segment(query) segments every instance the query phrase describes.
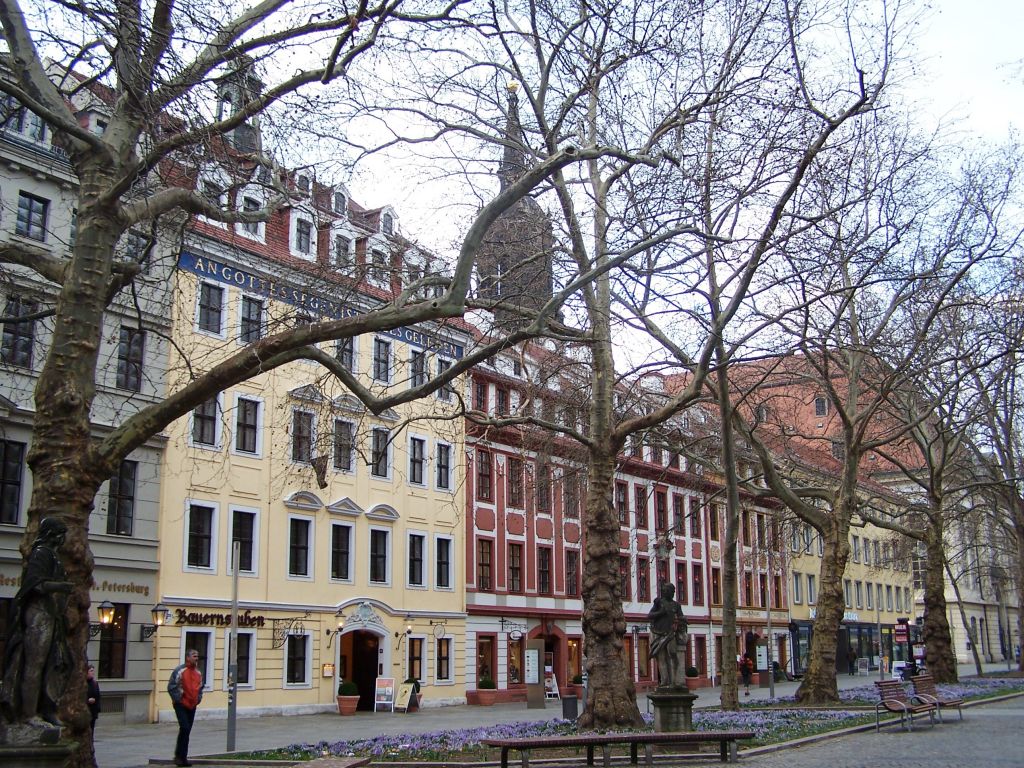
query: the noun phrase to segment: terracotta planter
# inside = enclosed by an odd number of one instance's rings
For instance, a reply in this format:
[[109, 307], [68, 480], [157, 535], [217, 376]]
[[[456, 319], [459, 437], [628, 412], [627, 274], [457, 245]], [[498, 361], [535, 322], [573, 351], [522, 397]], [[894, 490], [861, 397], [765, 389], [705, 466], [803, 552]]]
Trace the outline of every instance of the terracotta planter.
[[338, 709], [340, 715], [354, 715], [357, 709], [360, 697], [359, 695], [351, 696], [339, 696], [336, 697]]
[[584, 686], [581, 684], [573, 684], [574, 693], [579, 701], [582, 701], [584, 696]]
[[477, 689], [476, 693], [477, 695], [477, 703], [481, 706], [491, 706], [495, 703], [497, 695], [496, 689]]

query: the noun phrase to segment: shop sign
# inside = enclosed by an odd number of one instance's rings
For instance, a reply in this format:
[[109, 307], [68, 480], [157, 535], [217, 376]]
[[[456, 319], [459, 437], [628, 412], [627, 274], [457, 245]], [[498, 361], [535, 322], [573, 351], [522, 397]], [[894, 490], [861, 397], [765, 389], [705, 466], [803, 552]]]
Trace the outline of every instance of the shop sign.
[[[231, 614], [192, 612], [180, 608], [175, 610], [175, 625], [231, 627]], [[238, 615], [238, 624], [239, 628], [261, 627], [265, 626], [265, 617], [261, 615], [254, 615], [248, 610]]]

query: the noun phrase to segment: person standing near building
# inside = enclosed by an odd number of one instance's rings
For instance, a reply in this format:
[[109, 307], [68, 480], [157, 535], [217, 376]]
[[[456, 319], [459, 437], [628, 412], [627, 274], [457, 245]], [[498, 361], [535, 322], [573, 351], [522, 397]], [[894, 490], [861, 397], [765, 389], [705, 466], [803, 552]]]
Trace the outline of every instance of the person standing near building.
[[87, 669], [87, 704], [90, 714], [91, 721], [90, 723], [94, 738], [96, 724], [101, 708], [101, 694], [98, 682], [95, 678], [95, 667], [90, 664]]
[[201, 701], [203, 693], [203, 682], [202, 675], [198, 668], [198, 650], [187, 650], [184, 663], [176, 667], [171, 673], [167, 689], [172, 699], [174, 711], [178, 721], [179, 729], [175, 748], [174, 761], [176, 766], [192, 766], [187, 758], [190, 734], [198, 705]]
[[740, 665], [740, 671], [742, 680], [744, 687], [744, 695], [749, 696], [750, 692], [749, 687], [752, 679], [753, 667], [753, 662], [749, 655], [745, 653], [741, 656]]

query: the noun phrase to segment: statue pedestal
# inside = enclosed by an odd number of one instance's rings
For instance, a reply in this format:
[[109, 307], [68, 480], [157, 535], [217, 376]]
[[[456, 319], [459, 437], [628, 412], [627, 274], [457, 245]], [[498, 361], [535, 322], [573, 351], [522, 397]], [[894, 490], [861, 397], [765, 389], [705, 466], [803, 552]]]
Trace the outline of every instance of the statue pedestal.
[[7, 768], [63, 768], [70, 760], [76, 746], [74, 743], [62, 743], [53, 745], [20, 745], [16, 746], [0, 745], [0, 764]]
[[659, 687], [653, 692], [648, 694], [648, 699], [652, 702], [654, 709], [654, 728], [656, 732], [692, 731], [692, 708], [697, 695], [692, 693], [685, 687], [677, 687], [669, 688]]

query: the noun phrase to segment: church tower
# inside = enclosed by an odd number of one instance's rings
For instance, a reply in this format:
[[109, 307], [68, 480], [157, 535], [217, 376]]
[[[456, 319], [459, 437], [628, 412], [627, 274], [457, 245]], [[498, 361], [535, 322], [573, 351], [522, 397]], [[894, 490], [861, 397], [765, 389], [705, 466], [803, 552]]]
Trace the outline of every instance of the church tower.
[[[479, 296], [499, 302], [494, 311], [495, 327], [509, 329], [520, 326], [529, 321], [529, 313], [539, 310], [551, 297], [553, 284], [552, 267], [553, 237], [550, 221], [536, 200], [527, 195], [497, 219], [487, 232], [478, 259]], [[502, 191], [513, 183], [526, 171], [528, 158], [518, 107], [517, 87], [513, 82], [508, 89], [508, 107], [504, 140], [504, 151], [497, 173]]]

